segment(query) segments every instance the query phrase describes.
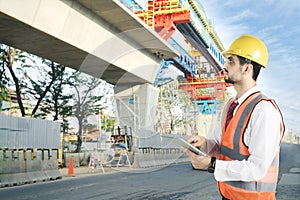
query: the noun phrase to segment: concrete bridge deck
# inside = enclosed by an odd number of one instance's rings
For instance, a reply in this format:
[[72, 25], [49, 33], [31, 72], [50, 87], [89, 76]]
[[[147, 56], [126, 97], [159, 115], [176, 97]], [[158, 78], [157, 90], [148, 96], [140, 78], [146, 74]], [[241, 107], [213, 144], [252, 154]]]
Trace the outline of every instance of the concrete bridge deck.
[[22, 1], [16, 0], [6, 1], [2, 0], [0, 3], [0, 42], [70, 67], [87, 73], [105, 80], [113, 84], [119, 84], [121, 90], [138, 84], [153, 83], [162, 59], [175, 57], [177, 54], [174, 48], [161, 38], [154, 30], [150, 29], [124, 5], [119, 0], [103, 0], [99, 1], [89, 0], [30, 0]]

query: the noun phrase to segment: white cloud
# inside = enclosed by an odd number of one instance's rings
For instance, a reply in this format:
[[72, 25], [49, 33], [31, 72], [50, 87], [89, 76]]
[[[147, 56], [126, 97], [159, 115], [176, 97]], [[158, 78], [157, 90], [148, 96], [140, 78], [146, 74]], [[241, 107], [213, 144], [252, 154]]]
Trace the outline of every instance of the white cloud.
[[244, 25], [229, 25], [231, 26], [221, 23], [223, 24], [216, 23], [215, 29], [219, 36], [226, 49], [228, 48], [235, 38], [239, 37], [241, 34], [249, 32], [248, 31], [248, 27]]
[[254, 12], [248, 9], [247, 10], [243, 10], [235, 15], [234, 15], [228, 19], [231, 23], [231, 24], [235, 23], [242, 22], [245, 20], [249, 20], [251, 18], [255, 18], [259, 16]]
[[264, 0], [248, 1], [230, 0], [227, 1], [215, 0], [201, 2], [209, 18], [214, 20], [214, 27], [225, 47], [228, 48], [232, 41], [242, 34], [247, 33], [255, 35], [262, 39], [267, 45], [269, 52], [269, 61], [268, 68], [261, 71], [261, 75], [258, 79], [258, 84], [261, 85], [263, 91], [267, 96], [276, 100], [283, 112], [285, 119], [287, 128], [293, 129], [300, 132], [300, 118], [298, 117], [300, 112], [300, 92], [299, 94], [300, 82], [299, 78], [300, 70], [300, 50], [299, 45], [300, 25], [300, 1], [288, 2], [284, 0]]

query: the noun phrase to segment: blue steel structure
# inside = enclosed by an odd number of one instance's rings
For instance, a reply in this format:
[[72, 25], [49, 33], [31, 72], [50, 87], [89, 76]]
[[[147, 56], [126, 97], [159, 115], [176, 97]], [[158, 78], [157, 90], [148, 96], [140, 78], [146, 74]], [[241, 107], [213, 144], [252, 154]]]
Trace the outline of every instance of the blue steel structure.
[[[188, 4], [190, 12], [190, 21], [186, 23], [180, 23], [176, 24], [177, 31], [182, 35], [186, 42], [190, 43], [192, 47], [199, 51], [205, 59], [214, 69], [218, 73], [222, 73], [222, 66], [226, 61], [221, 53], [224, 49], [222, 44], [213, 28], [209, 24], [201, 4], [199, 0], [177, 0], [182, 5]], [[164, 77], [164, 70], [172, 65], [182, 71], [186, 78], [193, 78], [199, 76], [198, 72], [199, 68], [198, 64], [194, 57], [187, 52], [188, 50], [180, 45], [180, 41], [176, 41], [176, 38], [171, 36], [167, 41], [180, 53], [180, 56], [166, 60], [163, 60], [154, 85], [162, 85], [173, 80], [171, 77]], [[195, 99], [194, 102], [196, 106], [198, 113], [207, 114], [215, 114], [219, 100], [217, 99], [203, 100]], [[144, 11], [147, 9], [147, 0], [120, 0], [134, 12], [139, 11]], [[150, 1], [152, 2], [156, 2], [155, 0]], [[156, 1], [161, 3], [161, 0]]]
[[180, 54], [180, 56], [178, 57], [173, 58], [169, 59], [169, 61], [173, 61], [173, 65], [176, 67], [185, 74], [189, 74], [190, 73], [196, 75], [197, 75], [198, 65], [198, 64], [194, 58], [181, 46], [179, 44], [173, 37], [171, 37], [167, 40]]
[[154, 84], [156, 86], [160, 86], [168, 83], [174, 80], [172, 77], [166, 75], [168, 70], [169, 70], [171, 65], [173, 65], [175, 64], [171, 61], [167, 61], [163, 60], [160, 65], [160, 68], [156, 77]]
[[194, 102], [197, 112], [203, 114], [216, 114], [217, 107], [219, 103], [219, 100], [195, 100]]

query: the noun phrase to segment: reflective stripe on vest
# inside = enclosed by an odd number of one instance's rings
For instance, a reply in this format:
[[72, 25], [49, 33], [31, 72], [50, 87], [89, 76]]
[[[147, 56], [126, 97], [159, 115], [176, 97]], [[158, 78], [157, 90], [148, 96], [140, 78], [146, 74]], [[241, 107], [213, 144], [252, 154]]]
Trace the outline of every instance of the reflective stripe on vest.
[[226, 181], [225, 183], [227, 184], [235, 187], [238, 188], [250, 191], [268, 192], [274, 192], [276, 189], [276, 184], [274, 185], [273, 183], [257, 182], [249, 182], [233, 181]]
[[[220, 160], [247, 160], [250, 155], [248, 148], [243, 142], [243, 136], [246, 128], [247, 128], [252, 112], [254, 108], [259, 102], [263, 100], [270, 101], [279, 112], [281, 113], [278, 107], [274, 101], [268, 99], [259, 92], [252, 94], [241, 104], [232, 120], [225, 131], [225, 116], [230, 104], [234, 99], [229, 100], [229, 101], [224, 108], [223, 114], [221, 119], [223, 126], [223, 132], [220, 150], [221, 150]], [[275, 192], [277, 183], [279, 166], [279, 149], [277, 154], [273, 160], [271, 165], [268, 170], [267, 173], [263, 179], [251, 182], [235, 181], [218, 182], [220, 191], [224, 197], [231, 199], [256, 199], [260, 198], [267, 199], [275, 199]], [[284, 131], [283, 117], [282, 117], [281, 130], [280, 129], [282, 135]]]
[[235, 187], [238, 188], [250, 191], [259, 192], [274, 192], [276, 189], [277, 181], [274, 184], [274, 178], [276, 181], [278, 177], [278, 171], [279, 159], [279, 155], [277, 155], [273, 160], [272, 164], [264, 178], [262, 180], [250, 182], [234, 181], [225, 181], [224, 183]]
[[[234, 135], [234, 139], [233, 143], [234, 147], [235, 148], [231, 149], [225, 146], [221, 145], [220, 149], [222, 154], [234, 160], [241, 160], [246, 159], [250, 156], [248, 155], [244, 155], [240, 154], [240, 148], [239, 146], [241, 134], [240, 134], [245, 123], [246, 118], [250, 113], [258, 102], [263, 99], [263, 95], [259, 93], [255, 93], [252, 95], [259, 95], [253, 99], [245, 108], [238, 122]], [[228, 110], [228, 108], [225, 109]], [[224, 123], [225, 122], [221, 123], [224, 124]]]

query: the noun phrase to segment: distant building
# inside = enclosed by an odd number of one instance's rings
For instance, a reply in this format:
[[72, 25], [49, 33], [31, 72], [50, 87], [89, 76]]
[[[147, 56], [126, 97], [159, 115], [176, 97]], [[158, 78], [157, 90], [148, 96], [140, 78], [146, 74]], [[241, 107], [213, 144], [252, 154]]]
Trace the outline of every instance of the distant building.
[[[16, 91], [11, 89], [8, 89], [9, 94], [8, 95], [10, 101], [2, 101], [2, 109], [0, 110], [0, 114], [11, 115], [11, 116], [22, 117], [22, 115], [19, 108], [19, 104], [18, 104]], [[34, 107], [34, 103], [32, 98], [30, 98], [27, 94], [23, 93], [21, 93], [21, 98], [25, 109], [27, 114], [31, 113]]]
[[300, 144], [300, 136], [298, 136], [295, 134], [294, 133], [292, 130], [288, 130], [290, 131], [286, 131], [284, 136], [283, 138], [283, 142], [296, 144]]

